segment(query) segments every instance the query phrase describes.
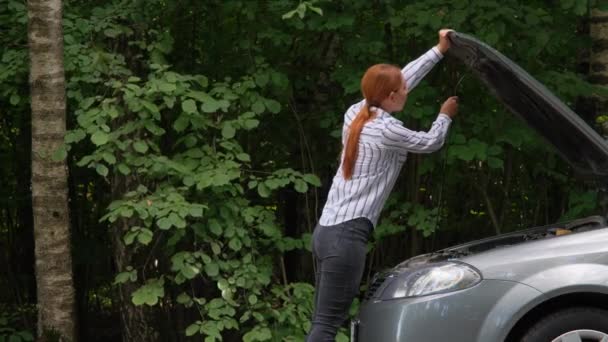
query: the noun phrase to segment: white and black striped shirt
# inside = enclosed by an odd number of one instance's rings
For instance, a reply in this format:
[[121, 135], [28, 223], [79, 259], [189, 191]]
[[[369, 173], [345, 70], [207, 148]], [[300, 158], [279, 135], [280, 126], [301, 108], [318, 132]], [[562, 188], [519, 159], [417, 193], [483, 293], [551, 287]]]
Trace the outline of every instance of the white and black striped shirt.
[[[354, 166], [352, 178], [348, 180], [343, 179], [342, 164], [338, 169], [329, 192], [319, 223], [325, 226], [334, 225], [351, 219], [363, 217], [367, 218], [376, 226], [380, 212], [394, 185], [408, 152], [425, 153], [436, 151], [442, 147], [451, 122], [450, 116], [440, 113], [428, 132], [417, 132], [405, 128], [401, 122], [380, 108], [371, 107], [376, 113], [376, 117], [365, 124], [360, 136], [357, 159]], [[403, 68], [402, 72], [407, 83], [407, 91], [410, 92], [443, 56], [435, 46], [423, 55]], [[365, 103], [365, 99], [349, 107], [345, 114], [341, 143], [345, 144], [350, 124]]]

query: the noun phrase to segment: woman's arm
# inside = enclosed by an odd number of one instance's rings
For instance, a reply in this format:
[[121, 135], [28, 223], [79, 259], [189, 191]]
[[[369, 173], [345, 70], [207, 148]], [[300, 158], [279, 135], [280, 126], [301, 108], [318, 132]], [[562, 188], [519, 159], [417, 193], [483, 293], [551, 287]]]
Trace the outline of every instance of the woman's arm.
[[406, 85], [408, 93], [415, 88], [420, 81], [428, 74], [435, 64], [439, 62], [450, 47], [450, 42], [447, 34], [452, 30], [446, 29], [439, 30], [439, 41], [437, 45], [415, 60], [406, 65], [402, 70], [402, 73], [406, 81]]
[[443, 57], [443, 56], [439, 51], [438, 47], [434, 47], [428, 51], [420, 57], [406, 65], [402, 70], [402, 73], [406, 81], [406, 88], [409, 94], [418, 84]]
[[414, 131], [407, 128], [398, 122], [389, 122], [382, 131], [382, 145], [390, 149], [403, 150], [408, 152], [421, 153], [430, 153], [439, 149], [443, 146], [450, 124], [452, 120], [447, 114], [440, 113], [428, 132], [420, 131]]
[[454, 96], [447, 99], [441, 107], [440, 113], [428, 132], [420, 131], [413, 131], [403, 126], [400, 121], [394, 120], [388, 121], [382, 132], [382, 144], [386, 147], [392, 149], [397, 149], [402, 151], [420, 153], [428, 153], [433, 152], [439, 149], [443, 146], [447, 133], [453, 117], [457, 115], [458, 109], [458, 97]]

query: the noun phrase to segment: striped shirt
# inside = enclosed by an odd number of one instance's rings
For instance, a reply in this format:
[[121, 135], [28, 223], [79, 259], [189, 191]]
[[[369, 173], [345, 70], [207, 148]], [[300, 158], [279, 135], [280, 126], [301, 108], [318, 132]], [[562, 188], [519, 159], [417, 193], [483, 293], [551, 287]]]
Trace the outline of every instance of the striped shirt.
[[[387, 112], [379, 108], [371, 107], [376, 113], [375, 118], [367, 122], [363, 127], [359, 141], [357, 159], [354, 166], [352, 178], [348, 180], [343, 179], [342, 164], [338, 169], [329, 192], [319, 223], [324, 226], [335, 225], [356, 218], [364, 217], [369, 219], [375, 227], [384, 204], [392, 189], [409, 152], [428, 153], [438, 150], [442, 147], [451, 122], [450, 116], [440, 113], [428, 132], [417, 132], [405, 128], [402, 122], [393, 117]], [[407, 92], [411, 91], [442, 57], [438, 49], [434, 47], [423, 55], [403, 68], [402, 72], [407, 83]], [[345, 114], [341, 142], [345, 145], [349, 126], [365, 103], [363, 99], [349, 108]]]

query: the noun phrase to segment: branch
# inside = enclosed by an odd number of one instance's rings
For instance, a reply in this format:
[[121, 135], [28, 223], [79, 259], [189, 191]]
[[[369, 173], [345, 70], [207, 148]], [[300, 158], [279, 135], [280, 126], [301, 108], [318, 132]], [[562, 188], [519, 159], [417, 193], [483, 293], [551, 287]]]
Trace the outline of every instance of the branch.
[[501, 232], [499, 223], [492, 204], [490, 199], [485, 188], [486, 187], [481, 185], [477, 182], [473, 182], [474, 186], [479, 190], [483, 197], [486, 203], [486, 206], [488, 210], [490, 216], [495, 229], [496, 235], [499, 235]]

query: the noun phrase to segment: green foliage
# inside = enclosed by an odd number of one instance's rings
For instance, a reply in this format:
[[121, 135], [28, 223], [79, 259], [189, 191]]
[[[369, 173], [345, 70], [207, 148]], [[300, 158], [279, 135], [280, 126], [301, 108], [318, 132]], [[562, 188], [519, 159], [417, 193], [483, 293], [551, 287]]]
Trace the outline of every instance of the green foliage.
[[[68, 96], [75, 102], [76, 125], [66, 137], [67, 151], [77, 150], [84, 143], [90, 142], [88, 154], [79, 157], [77, 166], [93, 169], [110, 183], [136, 181], [123, 193], [117, 193], [101, 221], [111, 224], [127, 221], [130, 225], [123, 237], [124, 244], [141, 252], [160, 242], [162, 264], [168, 263], [168, 268], [153, 267], [149, 264], [129, 266], [114, 277], [114, 285], [134, 283], [140, 287], [131, 294], [133, 304], [152, 306], [173, 302], [188, 307], [195, 307], [201, 318], [185, 329], [186, 336], [202, 334], [206, 341], [221, 340], [225, 330], [242, 331], [244, 340], [259, 341], [272, 339], [273, 334], [267, 326], [281, 318], [271, 314], [275, 307], [283, 305], [282, 301], [270, 301], [271, 292], [282, 288], [273, 283], [275, 257], [285, 251], [304, 247], [304, 239], [285, 238], [276, 222], [276, 213], [272, 206], [265, 205], [280, 189], [291, 188], [300, 193], [307, 193], [310, 187], [322, 185], [320, 179], [313, 174], [261, 164], [244, 145], [249, 131], [259, 129], [260, 123], [282, 112], [281, 102], [267, 96], [276, 85], [285, 85], [283, 76], [262, 63], [254, 74], [244, 74], [234, 78], [213, 79], [204, 75], [179, 72], [164, 62], [170, 49], [150, 53], [145, 74], [135, 73], [128, 59], [119, 54], [76, 45], [66, 47], [66, 70], [75, 71], [95, 67], [97, 76], [92, 78], [86, 73], [70, 79]], [[68, 16], [65, 32], [79, 42], [78, 36], [97, 32], [111, 39], [125, 34], [137, 48], [159, 44], [168, 37], [158, 32], [149, 31], [150, 36], [143, 37], [124, 26], [102, 18], [107, 9], [99, 8], [89, 21], [91, 33], [77, 23], [81, 20]], [[199, 297], [191, 290], [193, 281], [201, 281], [211, 290], [207, 296]], [[299, 327], [298, 334], [303, 335], [301, 322], [311, 314], [309, 308], [285, 327]], [[110, 64], [91, 66], [88, 61], [98, 59], [101, 54]], [[92, 94], [83, 91], [82, 84], [100, 89]], [[135, 8], [125, 5], [124, 16]], [[263, 173], [253, 169], [255, 165], [265, 167]], [[167, 296], [176, 290], [180, 290], [174, 299]]]
[[132, 294], [132, 300], [135, 305], [141, 305], [145, 304], [150, 306], [154, 306], [159, 302], [159, 298], [163, 298], [165, 294], [163, 284], [164, 286], [164, 281], [161, 277], [161, 279], [151, 279], [147, 280], [146, 284], [142, 286], [138, 289]]
[[[305, 164], [317, 163], [333, 169], [338, 139], [327, 150], [327, 137], [340, 135], [340, 114], [358, 91], [360, 76], [366, 66], [380, 60], [402, 64], [435, 42], [435, 31], [444, 26], [474, 34], [507, 54], [569, 101], [593, 89], [578, 75], [562, 68], [575, 62], [570, 52], [582, 45], [567, 25], [557, 25], [582, 14], [582, 5], [564, 2], [559, 9], [547, 9], [534, 2], [523, 5], [512, 0], [504, 3], [430, 0], [424, 3], [398, 4], [355, 1], [346, 9], [327, 1], [274, 2], [263, 6], [254, 2], [231, 2], [211, 15], [221, 19], [236, 13], [240, 23], [223, 20], [217, 29], [236, 34], [219, 37], [204, 29], [207, 18], [200, 22], [203, 50], [194, 50], [195, 64], [183, 63], [174, 47], [190, 43], [179, 37], [180, 27], [172, 22], [167, 28], [148, 26], [141, 30], [105, 15], [111, 8], [97, 8], [86, 26], [76, 16], [67, 16], [67, 70], [78, 75], [71, 78], [68, 93], [74, 104], [77, 126], [65, 137], [68, 150], [90, 142], [90, 154], [79, 156], [78, 165], [93, 169], [110, 183], [135, 184], [110, 204], [102, 221], [112, 225], [125, 220], [130, 223], [122, 238], [127, 246], [143, 252], [158, 244], [161, 252], [155, 256], [167, 267], [153, 268], [148, 264], [132, 265], [115, 276], [115, 284], [136, 282], [141, 287], [132, 294], [134, 304], [157, 306], [163, 301], [197, 309], [201, 317], [186, 328], [186, 336], [203, 334], [206, 341], [221, 340], [226, 330], [242, 331], [244, 341], [301, 340], [308, 329], [312, 287], [298, 283], [278, 284], [276, 259], [287, 251], [308, 249], [310, 236], [285, 237], [278, 219], [278, 192], [292, 190], [305, 195], [323, 182], [312, 173], [292, 167], [301, 161], [292, 151], [306, 147], [302, 137], [319, 135], [312, 148], [319, 152]], [[448, 63], [439, 79], [432, 76], [410, 95], [405, 123], [426, 128], [435, 117], [437, 99], [458, 93], [476, 94], [474, 101], [464, 101], [445, 153], [422, 160], [418, 169], [416, 188], [407, 190], [421, 200], [405, 200], [406, 193], [395, 192], [375, 233], [378, 243], [407, 229], [417, 229], [427, 238], [437, 231], [441, 221], [462, 212], [484, 212], [485, 204], [473, 184], [485, 179], [496, 194], [520, 192], [494, 202], [505, 207], [510, 196], [539, 202], [543, 198], [530, 177], [513, 163], [538, 163], [537, 155], [551, 154], [545, 145], [537, 143], [535, 135], [505, 111], [473, 77], [466, 77], [460, 89], [449, 89], [449, 80], [465, 76], [468, 71]], [[108, 45], [106, 38], [130, 40], [128, 54], [107, 49], [91, 49], [81, 37], [92, 34]], [[534, 167], [536, 174], [566, 186], [563, 169], [556, 164]], [[592, 200], [573, 198], [570, 205], [573, 216], [590, 209]], [[300, 119], [294, 103], [319, 99], [317, 103], [307, 103], [310, 118]], [[210, 291], [202, 298], [188, 285], [200, 280]], [[123, 4], [120, 17], [128, 22], [138, 6]], [[440, 176], [449, 172], [445, 196], [437, 198]], [[518, 188], [507, 188], [506, 177], [515, 172]], [[464, 226], [484, 215], [469, 214], [460, 224]], [[507, 211], [506, 222], [521, 218], [521, 213]], [[322, 98], [319, 90], [336, 95], [330, 101]], [[193, 9], [194, 14], [207, 11], [203, 4]], [[170, 13], [173, 4], [158, 5]], [[255, 27], [255, 35], [239, 34]], [[462, 202], [461, 191], [472, 193]], [[299, 134], [292, 130], [296, 116]], [[264, 27], [257, 25], [261, 17], [266, 19]], [[294, 59], [304, 68], [292, 68]], [[439, 213], [438, 200], [446, 203]], [[218, 61], [222, 68], [204, 61]], [[169, 293], [180, 293], [176, 298], [169, 298]], [[346, 341], [343, 331], [338, 338]]]
[[[246, 341], [301, 341], [309, 328], [313, 294], [311, 270], [305, 268], [285, 282], [281, 264], [285, 252], [295, 251], [309, 259], [310, 232], [325, 198], [318, 188], [326, 189], [337, 166], [343, 111], [359, 97], [360, 77], [369, 65], [380, 62], [403, 65], [437, 42], [436, 31], [445, 26], [474, 35], [505, 53], [571, 105], [580, 96], [599, 91], [577, 73], [578, 53], [591, 45], [577, 26], [591, 2], [566, 0], [551, 8], [543, 1], [452, 1], [396, 2], [357, 0], [345, 4], [329, 1], [212, 1], [184, 4], [174, 1], [71, 2], [65, 7], [64, 34], [70, 131], [65, 137], [66, 145], [53, 153], [52, 158], [71, 162], [74, 187], [88, 205], [73, 222], [100, 222], [82, 227], [83, 235], [100, 236], [108, 226], [122, 227], [122, 241], [135, 256], [132, 264], [98, 281], [99, 289], [137, 286], [130, 299], [150, 310], [183, 310], [190, 314], [183, 335], [215, 342], [233, 334]], [[384, 251], [371, 260], [373, 270], [394, 264], [395, 259], [409, 255], [402, 245], [386, 247], [415, 230], [424, 238], [452, 230], [465, 237], [492, 234], [487, 204], [479, 189], [484, 189], [505, 231], [563, 218], [573, 218], [596, 211], [597, 199], [584, 183], [578, 182], [550, 148], [504, 108], [466, 69], [447, 58], [410, 95], [404, 113], [394, 113], [411, 128], [427, 130], [444, 97], [461, 95], [461, 107], [443, 151], [427, 156], [411, 156], [383, 214], [370, 249]], [[1, 47], [0, 179], [13, 179], [19, 134], [28, 125], [20, 121], [28, 112], [26, 31], [26, 7], [22, 2], [10, 0], [0, 9]], [[2, 209], [16, 217], [17, 209], [10, 191], [0, 195]], [[4, 221], [0, 221], [1, 234], [11, 236]], [[75, 244], [76, 254], [89, 255], [80, 244]], [[14, 189], [16, 184], [0, 182], [0, 189]], [[110, 294], [104, 293], [105, 306], [112, 306]], [[336, 338], [347, 341], [344, 330]]]
[[14, 328], [16, 326], [20, 316], [16, 313], [10, 313], [3, 310], [0, 314], [0, 342], [21, 342], [34, 341], [34, 336], [32, 332], [27, 330], [23, 330]]
[[569, 220], [579, 218], [584, 216], [593, 214], [595, 212], [598, 205], [598, 195], [597, 191], [587, 191], [583, 192], [577, 189], [573, 189], [569, 196], [568, 200], [568, 204], [569, 210], [563, 214], [560, 220]]
[[300, 2], [296, 9], [290, 11], [286, 13], [281, 17], [284, 19], [288, 19], [292, 18], [295, 14], [298, 14], [299, 18], [302, 19], [305, 17], [307, 10], [309, 10], [318, 14], [319, 15], [323, 15], [323, 13], [322, 9], [313, 5], [316, 1], [303, 1], [305, 2]]

